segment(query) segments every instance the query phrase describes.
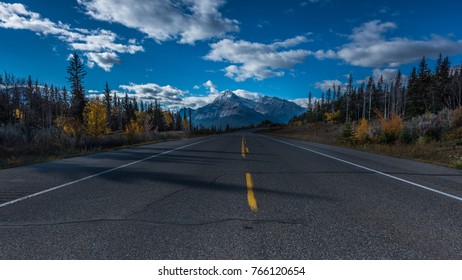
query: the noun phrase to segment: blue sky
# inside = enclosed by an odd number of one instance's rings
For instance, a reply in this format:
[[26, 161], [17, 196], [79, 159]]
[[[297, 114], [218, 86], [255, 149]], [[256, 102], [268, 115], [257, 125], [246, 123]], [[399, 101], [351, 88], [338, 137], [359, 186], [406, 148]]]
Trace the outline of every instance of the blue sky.
[[163, 105], [175, 108], [184, 106], [199, 107], [214, 99], [221, 91], [229, 89], [244, 97], [255, 98], [261, 95], [277, 96], [302, 103], [310, 90], [317, 97], [328, 85], [345, 83], [350, 72], [357, 82], [369, 76], [392, 78], [398, 68], [407, 76], [423, 55], [433, 60], [440, 52], [449, 56], [453, 65], [462, 64], [462, 4], [459, 0], [425, 1], [286, 0], [282, 1], [168, 0], [20, 0], [0, 2], [0, 69], [22, 77], [32, 76], [40, 81], [59, 86], [67, 85], [66, 76], [67, 57], [75, 51], [82, 57], [88, 72], [84, 85], [89, 95], [103, 90], [106, 80], [112, 89], [147, 100], [159, 99]]

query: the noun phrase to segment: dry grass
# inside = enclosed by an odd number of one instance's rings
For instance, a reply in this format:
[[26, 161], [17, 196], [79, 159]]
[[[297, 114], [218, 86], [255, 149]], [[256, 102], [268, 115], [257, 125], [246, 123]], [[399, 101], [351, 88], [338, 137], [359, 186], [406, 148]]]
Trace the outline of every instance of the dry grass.
[[74, 147], [71, 145], [56, 146], [44, 148], [42, 143], [14, 145], [5, 146], [0, 144], [0, 169], [17, 167], [19, 166], [67, 158], [77, 156], [92, 154], [102, 152], [127, 148], [131, 146], [138, 146], [155, 143], [178, 140], [193, 137], [187, 132], [182, 131], [160, 132], [154, 132], [150, 131], [139, 135], [134, 142], [129, 143], [125, 134], [121, 132], [109, 134], [97, 139], [88, 139], [84, 140], [85, 144], [79, 145], [79, 147]]
[[439, 142], [435, 141], [428, 143], [418, 143], [409, 145], [398, 143], [389, 145], [376, 143], [372, 144], [345, 145], [339, 138], [342, 129], [342, 125], [320, 124], [316, 125], [312, 124], [309, 124], [297, 127], [283, 127], [266, 132], [275, 135], [304, 140], [333, 145], [345, 146], [364, 151], [404, 158], [445, 166], [449, 167], [462, 169], [462, 146], [460, 141], [451, 141]]
[[317, 124], [308, 124], [300, 126], [296, 126], [290, 127], [291, 126], [275, 128], [270, 130], [266, 130], [266, 132], [276, 135], [309, 141], [322, 143], [329, 144], [333, 145], [338, 144], [338, 137], [340, 136], [340, 132], [341, 126], [339, 125], [319, 123]]

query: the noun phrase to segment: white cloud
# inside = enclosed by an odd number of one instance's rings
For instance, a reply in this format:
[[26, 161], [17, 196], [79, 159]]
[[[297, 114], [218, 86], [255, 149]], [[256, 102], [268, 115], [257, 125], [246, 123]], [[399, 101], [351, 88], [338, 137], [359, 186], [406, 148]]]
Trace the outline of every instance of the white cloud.
[[296, 104], [304, 108], [307, 108], [308, 106], [308, 98], [298, 98], [296, 99], [290, 100], [290, 101], [295, 103]]
[[[119, 98], [124, 98], [126, 93], [130, 99], [134, 98], [138, 101], [144, 101], [146, 104], [153, 103], [157, 100], [161, 106], [171, 109], [176, 110], [186, 107], [196, 109], [204, 106], [210, 103], [218, 97], [219, 93], [202, 96], [193, 96], [188, 92], [169, 85], [163, 86], [154, 83], [138, 84], [131, 83], [128, 85], [118, 85], [123, 91], [112, 90], [112, 93], [116, 93]], [[93, 98], [97, 97], [102, 98], [104, 94], [96, 90], [90, 90], [89, 98]]]
[[381, 69], [380, 69], [377, 68], [373, 70], [373, 74], [372, 76], [373, 78], [376, 82], [379, 81], [380, 77], [383, 77], [383, 79], [385, 82], [394, 80], [396, 78], [398, 71], [398, 69], [389, 68]]
[[211, 103], [218, 97], [220, 93], [214, 93], [203, 96], [188, 96], [183, 98], [181, 105], [176, 107], [177, 108], [187, 107], [188, 108], [197, 109]]
[[200, 89], [200, 86], [196, 85], [194, 85], [193, 89], [197, 90]]
[[219, 9], [225, 3], [224, 0], [180, 0], [176, 1], [164, 0], [134, 0], [130, 1], [114, 0], [77, 0], [79, 4], [83, 5], [90, 16], [99, 20], [119, 23], [127, 27], [136, 29], [158, 42], [178, 39], [180, 43], [192, 44], [197, 41], [205, 40], [213, 38], [222, 37], [229, 32], [239, 32], [238, 21], [223, 17]]
[[[308, 98], [299, 98], [290, 100], [289, 101], [293, 102], [298, 105], [304, 108], [308, 108], [308, 104], [309, 102]], [[321, 100], [321, 99], [316, 97], [312, 97], [311, 104], [312, 102], [312, 106], [314, 106], [314, 104], [316, 101], [320, 102]]]
[[89, 66], [98, 65], [108, 72], [113, 67], [114, 63], [119, 63], [120, 59], [117, 53], [128, 53], [132, 54], [144, 50], [142, 46], [137, 45], [132, 39], [126, 44], [116, 43], [117, 39], [117, 35], [111, 31], [100, 29], [94, 30], [90, 30], [78, 28], [73, 28], [68, 25], [61, 22], [53, 22], [47, 18], [43, 18], [40, 14], [29, 11], [23, 4], [17, 3], [12, 4], [0, 2], [0, 28], [24, 30], [29, 30], [34, 32], [38, 35], [46, 36], [51, 35], [68, 44], [71, 49], [77, 51], [82, 51], [87, 58]]
[[315, 88], [320, 89], [324, 92], [326, 92], [329, 88], [332, 90], [336, 89], [339, 85], [343, 88], [345, 85], [346, 84], [336, 79], [334, 80], [324, 80], [320, 82], [316, 82], [315, 84]]
[[109, 72], [114, 65], [115, 64], [120, 64], [121, 62], [120, 58], [118, 57], [116, 53], [110, 52], [94, 53], [96, 52], [89, 52], [84, 55], [88, 58], [88, 62], [87, 65], [91, 68], [93, 68], [95, 63], [106, 71]]
[[352, 65], [357, 66], [380, 68], [381, 67], [397, 67], [400, 65], [417, 61], [423, 56], [431, 57], [435, 57], [440, 53], [447, 55], [462, 54], [462, 40], [454, 41], [445, 37], [434, 35], [428, 39], [414, 40], [407, 38], [400, 37], [390, 38], [385, 38], [384, 34], [387, 32], [397, 28], [396, 23], [390, 22], [382, 22], [378, 20], [373, 20], [353, 29], [353, 33], [348, 38], [352, 41], [340, 47], [338, 51], [328, 50], [319, 50], [314, 54], [318, 59], [333, 58], [340, 59]]
[[209, 89], [210, 93], [214, 93], [214, 94], [218, 93], [217, 86], [210, 80], [209, 80], [203, 84], [203, 86]]
[[156, 100], [164, 106], [171, 107], [181, 106], [182, 102], [182, 96], [188, 93], [188, 92], [169, 85], [163, 86], [153, 83], [141, 84], [137, 84], [131, 83], [128, 85], [121, 85], [118, 87], [129, 93], [131, 97], [135, 97], [139, 100], [142, 100], [146, 102], [153, 102]]
[[296, 46], [302, 43], [308, 42], [310, 41], [307, 37], [303, 36], [295, 36], [297, 37], [287, 39], [283, 41], [273, 43], [270, 46], [275, 49], [282, 48], [288, 48]]
[[207, 60], [219, 62], [228, 62], [232, 64], [224, 68], [225, 76], [233, 79], [236, 81], [244, 81], [250, 78], [257, 80], [263, 80], [271, 77], [282, 76], [286, 73], [280, 69], [291, 69], [295, 64], [302, 63], [306, 56], [310, 55], [311, 51], [301, 49], [291, 50], [278, 50], [281, 48], [287, 48], [292, 47], [308, 40], [305, 36], [298, 36], [281, 42], [276, 42], [272, 44], [255, 43], [242, 40], [236, 41], [229, 39], [224, 39], [210, 45], [211, 51], [203, 58]]

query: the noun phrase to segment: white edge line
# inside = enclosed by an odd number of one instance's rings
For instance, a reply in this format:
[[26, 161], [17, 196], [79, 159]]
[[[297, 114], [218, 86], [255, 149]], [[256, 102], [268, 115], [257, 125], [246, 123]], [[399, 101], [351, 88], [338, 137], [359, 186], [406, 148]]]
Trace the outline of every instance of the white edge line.
[[388, 174], [374, 169], [370, 168], [354, 163], [332, 156], [307, 148], [274, 138], [261, 135], [264, 137], [276, 141], [292, 146], [314, 153], [325, 157], [351, 165], [371, 172], [403, 182], [423, 189], [445, 196], [462, 202], [462, 197], [460, 197], [441, 191], [410, 181]]
[[126, 167], [161, 156], [167, 154], [195, 145], [199, 144], [203, 142], [208, 141], [215, 139], [216, 138], [210, 138], [212, 139], [207, 139], [180, 147], [144, 158], [130, 163], [126, 164], [95, 174], [69, 182], [47, 189], [42, 191], [25, 196], [5, 203], [0, 204], [0, 208], [26, 200], [55, 190], [62, 188], [84, 181], [106, 174]]

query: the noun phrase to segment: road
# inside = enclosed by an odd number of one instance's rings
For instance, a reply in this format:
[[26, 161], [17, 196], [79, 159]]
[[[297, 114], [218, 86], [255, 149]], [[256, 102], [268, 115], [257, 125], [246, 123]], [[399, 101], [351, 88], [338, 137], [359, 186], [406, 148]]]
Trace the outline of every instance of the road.
[[4, 170], [0, 170], [0, 259], [462, 259], [462, 171], [342, 148], [245, 132], [230, 134], [181, 140], [150, 145]]

